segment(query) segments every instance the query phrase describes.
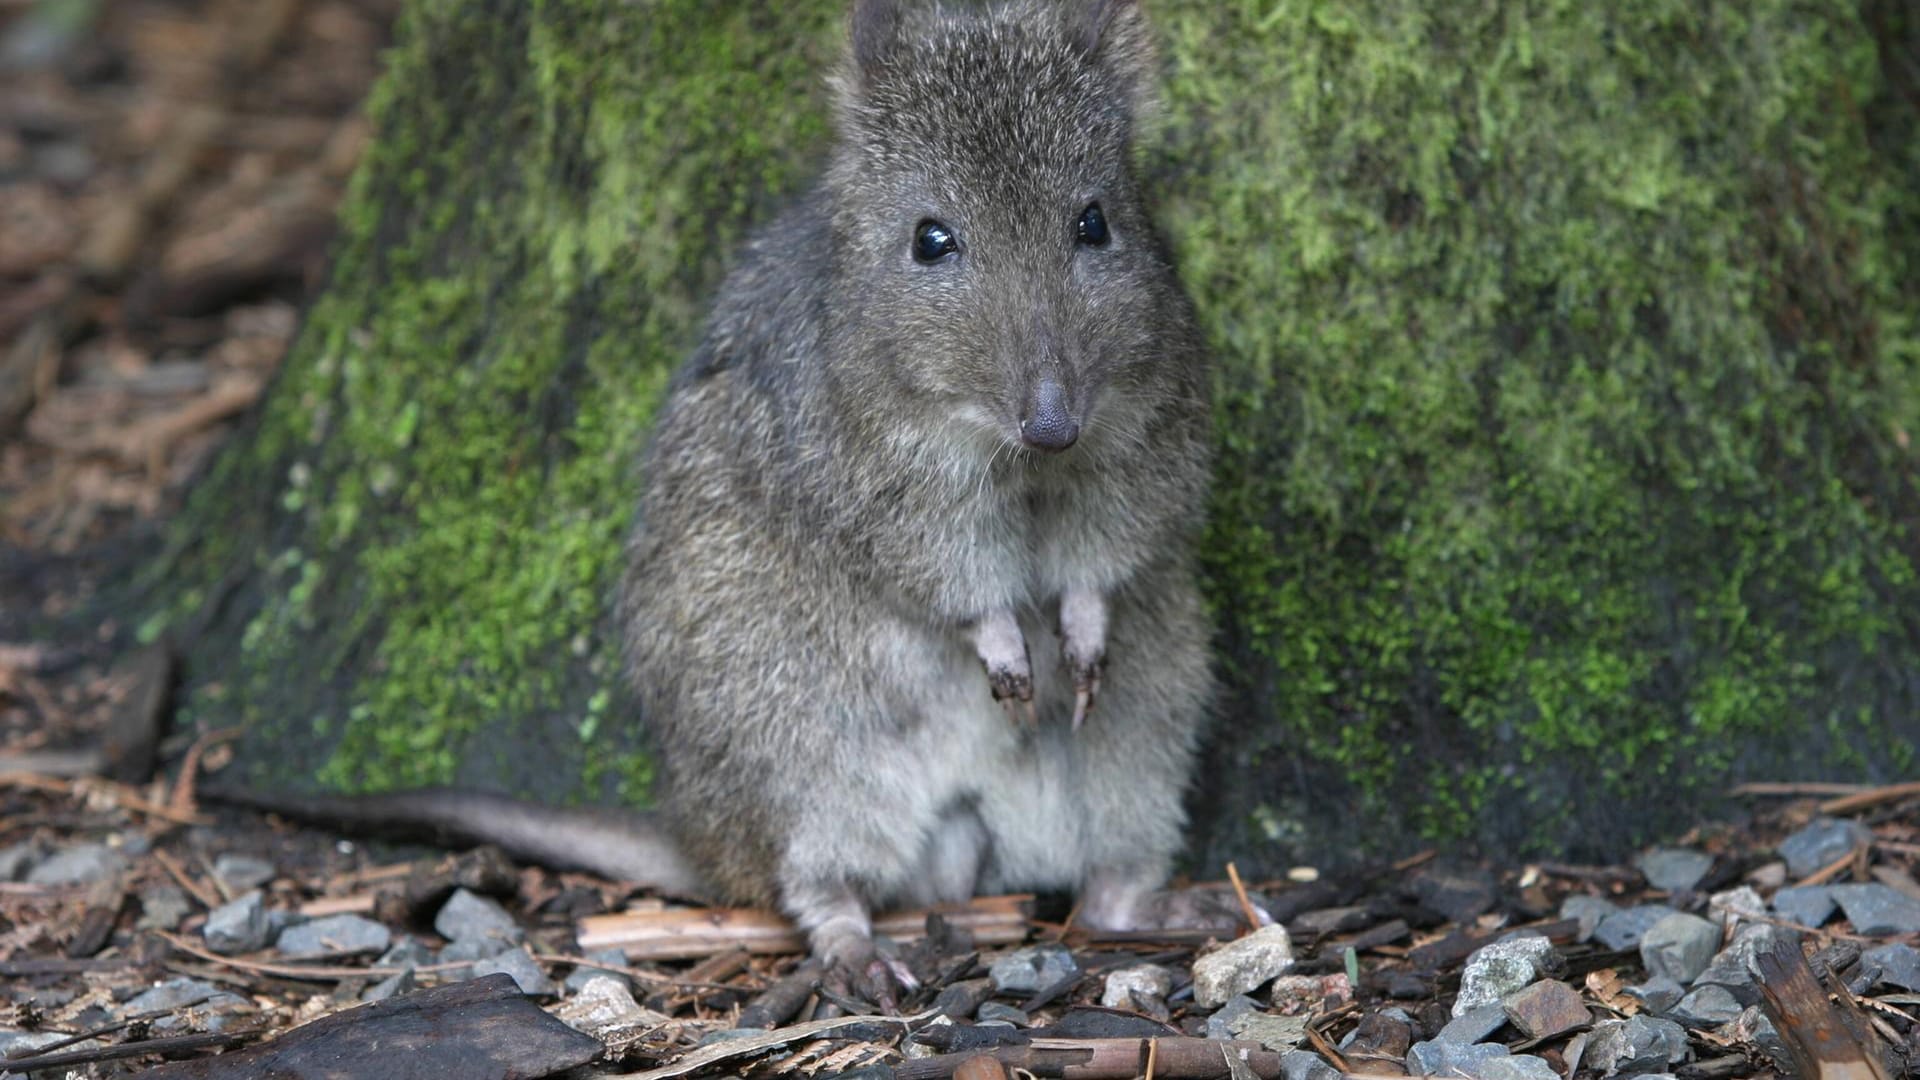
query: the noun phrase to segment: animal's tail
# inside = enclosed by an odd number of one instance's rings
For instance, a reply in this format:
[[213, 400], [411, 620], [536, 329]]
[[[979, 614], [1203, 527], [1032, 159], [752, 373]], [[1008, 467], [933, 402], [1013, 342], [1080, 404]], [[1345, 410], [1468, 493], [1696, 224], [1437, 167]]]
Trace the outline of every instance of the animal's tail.
[[580, 870], [690, 898], [703, 894], [702, 883], [653, 814], [605, 809], [555, 808], [488, 793], [445, 788], [428, 788], [382, 794], [360, 795], [295, 795], [239, 789], [202, 790], [208, 800], [247, 807], [355, 834], [430, 841], [447, 846], [492, 843], [521, 860], [555, 869]]

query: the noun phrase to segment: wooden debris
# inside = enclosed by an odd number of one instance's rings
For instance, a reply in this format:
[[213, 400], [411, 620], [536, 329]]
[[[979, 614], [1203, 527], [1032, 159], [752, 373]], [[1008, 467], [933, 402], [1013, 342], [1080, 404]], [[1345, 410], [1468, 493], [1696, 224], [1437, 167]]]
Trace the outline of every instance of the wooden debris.
[[1796, 945], [1784, 943], [1754, 957], [1765, 1007], [1789, 1049], [1802, 1080], [1892, 1080], [1877, 1053], [1869, 1053], [1872, 1035], [1856, 1014], [1851, 1019], [1829, 999]]
[[[1235, 1063], [1263, 1080], [1283, 1075], [1281, 1055], [1250, 1043], [1183, 1037], [1152, 1039], [1062, 1039], [1035, 1037], [1027, 1044], [996, 1048], [987, 1054], [1009, 1070], [1023, 1070], [1039, 1077], [1071, 1077], [1080, 1080], [1122, 1080], [1145, 1075], [1149, 1055], [1154, 1059], [1154, 1076], [1168, 1080], [1209, 1080], [1236, 1076]], [[956, 1075], [959, 1067], [975, 1060], [978, 1054], [967, 1052], [906, 1061], [894, 1067], [898, 1080], [938, 1080]]]
[[[583, 918], [577, 936], [582, 949], [620, 948], [633, 960], [695, 959], [738, 948], [754, 954], [791, 954], [805, 951], [804, 939], [784, 917], [769, 911], [750, 909], [673, 908], [662, 911], [633, 912]], [[1008, 944], [1022, 939], [1028, 931], [1027, 895], [978, 898], [968, 904], [935, 908], [953, 925], [969, 932], [982, 945]], [[875, 933], [903, 941], [921, 937], [929, 910], [889, 914], [875, 919]]]
[[266, 1043], [210, 1059], [164, 1065], [145, 1074], [151, 1080], [246, 1080], [266, 1076], [295, 1080], [364, 1076], [403, 1080], [463, 1077], [532, 1080], [586, 1064], [601, 1053], [600, 1043], [554, 1019], [522, 995], [510, 976], [501, 973], [371, 1003], [318, 1019]]

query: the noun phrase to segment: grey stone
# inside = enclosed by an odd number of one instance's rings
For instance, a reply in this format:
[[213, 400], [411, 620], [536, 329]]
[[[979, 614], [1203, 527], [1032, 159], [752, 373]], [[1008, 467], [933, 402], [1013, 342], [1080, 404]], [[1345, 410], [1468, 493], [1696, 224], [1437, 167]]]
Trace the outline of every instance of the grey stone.
[[1788, 870], [1784, 861], [1773, 861], [1756, 868], [1747, 875], [1747, 880], [1757, 888], [1765, 890], [1776, 890], [1784, 886], [1788, 878]]
[[380, 1001], [411, 992], [418, 987], [414, 967], [408, 964], [398, 973], [368, 987], [362, 994], [360, 1000], [364, 1002]]
[[1203, 1007], [1216, 1007], [1236, 995], [1248, 993], [1287, 971], [1294, 962], [1290, 936], [1284, 926], [1276, 924], [1263, 927], [1246, 936], [1225, 944], [1198, 958], [1192, 963], [1192, 978], [1195, 1003]]
[[1784, 888], [1775, 893], [1772, 899], [1773, 910], [1783, 919], [1810, 928], [1819, 928], [1831, 918], [1837, 907], [1829, 886], [1797, 886]]
[[524, 948], [515, 948], [473, 963], [467, 978], [477, 978], [500, 972], [509, 974], [524, 994], [535, 996], [552, 996], [557, 994], [557, 986], [546, 974], [528, 950]]
[[452, 942], [440, 950], [438, 958], [439, 963], [454, 963], [475, 961], [490, 958], [515, 947], [513, 943], [490, 937], [476, 937]]
[[1140, 964], [1114, 970], [1106, 974], [1101, 1001], [1103, 1007], [1121, 1009], [1134, 1009], [1133, 995], [1138, 994], [1142, 999], [1163, 998], [1172, 990], [1172, 975], [1166, 968], [1150, 964]]
[[1236, 1019], [1229, 1027], [1234, 1038], [1256, 1042], [1269, 1050], [1284, 1051], [1295, 1048], [1307, 1038], [1308, 1017], [1304, 1015], [1291, 1016], [1252, 1011]]
[[1736, 888], [1714, 893], [1709, 899], [1709, 917], [1714, 921], [1723, 925], [1736, 925], [1740, 922], [1764, 917], [1768, 910], [1767, 903], [1752, 886], [1743, 885]]
[[338, 914], [303, 923], [289, 928], [280, 934], [275, 946], [282, 954], [293, 955], [380, 953], [387, 949], [391, 942], [391, 933], [385, 925], [355, 914]]
[[246, 890], [264, 886], [274, 878], [276, 870], [272, 863], [256, 857], [229, 853], [219, 856], [214, 862], [214, 871], [231, 889]]
[[[575, 968], [562, 983], [564, 989], [570, 993], [577, 993], [583, 990], [588, 982], [596, 978], [612, 979], [631, 992], [631, 979], [622, 973], [596, 968], [581, 966]], [[586, 952], [585, 958], [599, 963], [610, 964], [623, 967], [627, 966], [627, 959], [623, 951], [617, 948], [604, 948]]]
[[1581, 995], [1566, 984], [1555, 980], [1541, 980], [1507, 997], [1503, 1003], [1506, 1014], [1516, 1029], [1530, 1038], [1550, 1038], [1591, 1024], [1592, 1017]]
[[1670, 978], [1683, 985], [1689, 984], [1707, 969], [1721, 945], [1722, 928], [1709, 921], [1690, 914], [1677, 913], [1664, 918], [1648, 929], [1642, 938], [1639, 948], [1644, 966], [1651, 976]]
[[230, 955], [258, 950], [266, 945], [272, 932], [272, 925], [261, 893], [256, 890], [245, 894], [211, 911], [203, 928], [203, 935], [210, 950], [223, 955]]
[[1713, 856], [1693, 850], [1673, 848], [1657, 848], [1642, 854], [1636, 860], [1636, 864], [1653, 888], [1674, 892], [1691, 890], [1706, 876], [1713, 864]]
[[510, 946], [520, 943], [525, 934], [507, 911], [494, 901], [463, 888], [456, 889], [434, 917], [434, 930], [452, 942], [491, 941]]
[[1652, 1012], [1663, 1013], [1676, 1004], [1686, 994], [1686, 989], [1671, 978], [1656, 976], [1637, 986], [1629, 986], [1623, 992], [1639, 1000]]
[[1220, 1040], [1230, 1040], [1235, 1037], [1233, 1026], [1239, 1020], [1258, 1011], [1258, 1003], [1251, 997], [1244, 995], [1237, 995], [1226, 1002], [1206, 1020], [1206, 1036], [1211, 1039]]
[[1594, 938], [1609, 950], [1620, 951], [1635, 948], [1646, 931], [1661, 919], [1675, 913], [1675, 909], [1665, 905], [1653, 904], [1622, 910], [1603, 918], [1595, 929]]
[[104, 845], [91, 844], [76, 846], [59, 851], [32, 867], [25, 879], [28, 883], [46, 885], [91, 884], [119, 873], [125, 868], [125, 859], [116, 851]]
[[1861, 844], [1870, 841], [1871, 835], [1864, 825], [1854, 821], [1829, 818], [1817, 818], [1785, 840], [1779, 845], [1779, 853], [1785, 859], [1790, 875], [1795, 878], [1803, 878], [1836, 861]]
[[1690, 1027], [1710, 1028], [1738, 1019], [1744, 1007], [1726, 987], [1716, 984], [1706, 984], [1692, 991], [1667, 1013], [1670, 1017]]
[[213, 984], [185, 977], [176, 977], [157, 984], [124, 1003], [122, 1013], [126, 1016], [135, 1016], [145, 1013], [182, 1009], [198, 1005], [226, 992]]
[[191, 902], [185, 892], [177, 886], [164, 884], [151, 887], [139, 893], [141, 913], [136, 923], [136, 929], [173, 931], [192, 910]]
[[1796, 931], [1768, 924], [1751, 924], [1738, 930], [1730, 944], [1715, 956], [1711, 964], [1694, 981], [1694, 986], [1715, 985], [1725, 986], [1744, 1006], [1757, 1003], [1760, 996], [1750, 964], [1756, 955], [1779, 946], [1798, 947]]
[[1585, 1050], [1583, 1065], [1604, 1076], [1655, 1072], [1685, 1060], [1689, 1051], [1684, 1029], [1675, 1022], [1636, 1015], [1632, 1019], [1606, 1021], [1596, 1026]]
[[1477, 1080], [1562, 1080], [1544, 1058], [1530, 1055], [1511, 1055], [1507, 1057], [1496, 1057], [1483, 1063], [1477, 1075]]
[[1461, 989], [1452, 1009], [1452, 1016], [1458, 1017], [1475, 1008], [1500, 1003], [1502, 999], [1540, 978], [1548, 977], [1564, 970], [1564, 964], [1547, 938], [1538, 936], [1509, 938], [1483, 947], [1469, 957], [1461, 977]]
[[1025, 1011], [1013, 1006], [990, 1000], [982, 1004], [976, 1012], [976, 1019], [981, 1022], [1002, 1021], [1020, 1028], [1028, 1027], [1032, 1020]]
[[1465, 1045], [1483, 1041], [1507, 1023], [1507, 1014], [1503, 1005], [1496, 1003], [1473, 1008], [1451, 1019], [1434, 1037], [1438, 1041]]
[[1920, 901], [1906, 896], [1883, 883], [1830, 886], [1830, 890], [1857, 934], [1873, 936], [1915, 933], [1920, 933]]
[[1318, 1054], [1309, 1051], [1295, 1050], [1283, 1054], [1281, 1060], [1283, 1080], [1341, 1080], [1342, 1074], [1322, 1059]]
[[576, 993], [552, 1012], [555, 1016], [571, 1027], [607, 1041], [620, 1034], [635, 1035], [667, 1023], [667, 1018], [644, 1008], [635, 1001], [626, 982], [617, 976], [604, 974], [585, 980]]
[[1920, 951], [1908, 944], [1894, 943], [1863, 951], [1860, 962], [1862, 972], [1868, 975], [1874, 983], [1920, 993]]
[[997, 993], [1032, 994], [1080, 971], [1069, 950], [1061, 946], [1048, 944], [1025, 947], [1000, 957], [992, 964], [989, 974]]
[[411, 935], [403, 935], [375, 960], [373, 966], [384, 968], [396, 968], [408, 966], [425, 966], [433, 963], [435, 958], [434, 951]]
[[1577, 919], [1580, 927], [1577, 939], [1581, 944], [1592, 938], [1599, 924], [1603, 919], [1619, 910], [1617, 906], [1604, 898], [1581, 894], [1568, 896], [1560, 908], [1559, 919]]
[[1406, 1055], [1406, 1065], [1410, 1075], [1427, 1076], [1473, 1077], [1479, 1075], [1485, 1064], [1495, 1059], [1511, 1056], [1507, 1047], [1498, 1043], [1459, 1044], [1432, 1040], [1414, 1043]]
[[[25, 1056], [30, 1052], [70, 1038], [68, 1034], [57, 1031], [27, 1031], [0, 1027], [0, 1056]], [[89, 1039], [66, 1048], [75, 1051], [96, 1049], [101, 1045], [98, 1039]], [[7, 1071], [0, 1071], [0, 1076], [9, 1079], [22, 1075]]]

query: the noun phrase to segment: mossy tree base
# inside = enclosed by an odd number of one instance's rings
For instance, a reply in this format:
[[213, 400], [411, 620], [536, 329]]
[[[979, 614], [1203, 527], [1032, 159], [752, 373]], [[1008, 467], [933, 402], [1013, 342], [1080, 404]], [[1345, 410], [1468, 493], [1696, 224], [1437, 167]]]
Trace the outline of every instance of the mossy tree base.
[[[1910, 776], [1920, 729], [1914, 466], [1908, 436], [1920, 423], [1920, 168], [1912, 14], [1896, 3], [1456, 5], [1165, 0], [1149, 4], [1167, 49], [1167, 112], [1151, 153], [1167, 223], [1220, 359], [1220, 465], [1207, 559], [1232, 695], [1201, 799], [1200, 851], [1250, 862], [1312, 857], [1355, 837], [1374, 850], [1465, 838], [1516, 851], [1613, 848], [1669, 825], [1688, 794], [1718, 791], [1734, 776]], [[425, 0], [411, 5], [372, 108], [378, 136], [349, 199], [335, 270], [255, 427], [218, 465], [143, 578], [154, 632], [185, 627], [192, 720], [250, 725], [241, 764], [253, 782], [361, 788], [458, 781], [558, 797], [644, 799], [648, 770], [605, 617], [648, 419], [738, 238], [807, 179], [826, 129], [819, 77], [838, 48], [838, 0], [778, 6], [602, 0]]]

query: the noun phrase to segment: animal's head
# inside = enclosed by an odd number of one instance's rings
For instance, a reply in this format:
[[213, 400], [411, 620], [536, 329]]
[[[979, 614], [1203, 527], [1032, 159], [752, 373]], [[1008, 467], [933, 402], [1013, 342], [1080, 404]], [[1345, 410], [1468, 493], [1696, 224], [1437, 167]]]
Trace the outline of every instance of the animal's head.
[[1128, 396], [1166, 383], [1155, 368], [1169, 362], [1156, 330], [1177, 288], [1150, 225], [1132, 164], [1134, 131], [1152, 92], [1153, 52], [1138, 0], [1018, 0], [971, 8], [906, 0], [858, 0], [852, 9], [849, 56], [835, 81], [839, 130], [830, 173], [836, 272], [859, 302], [834, 317], [852, 321], [863, 383], [887, 386], [1000, 444], [1065, 451]]

